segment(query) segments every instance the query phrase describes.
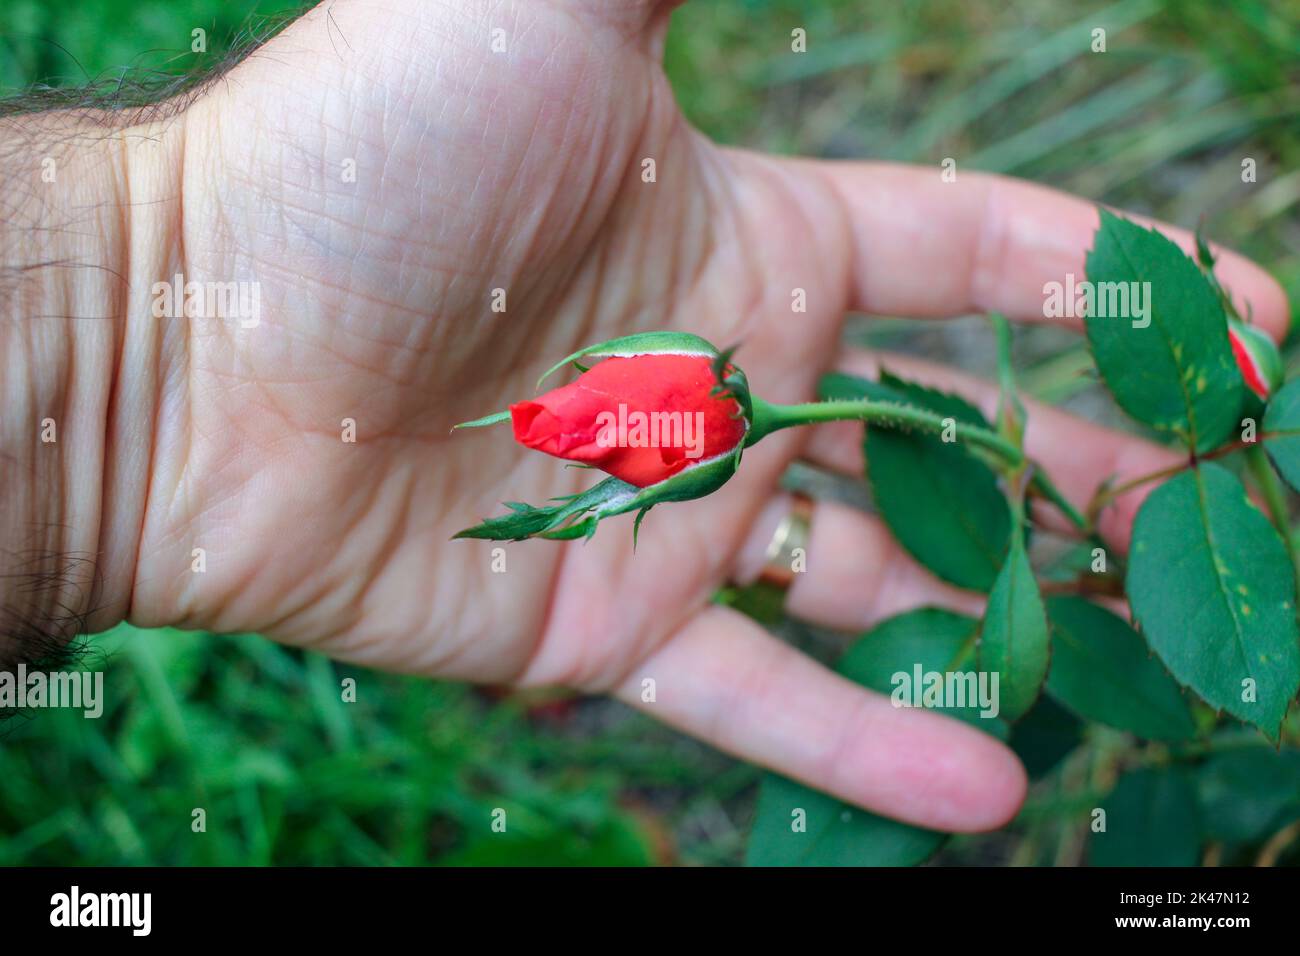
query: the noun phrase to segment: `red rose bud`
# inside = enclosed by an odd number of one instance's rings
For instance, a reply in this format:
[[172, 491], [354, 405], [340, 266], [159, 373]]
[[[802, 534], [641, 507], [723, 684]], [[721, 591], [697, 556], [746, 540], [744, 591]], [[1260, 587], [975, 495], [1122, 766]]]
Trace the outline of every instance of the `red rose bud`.
[[734, 452], [746, 436], [747, 424], [736, 399], [715, 394], [718, 383], [711, 358], [703, 355], [644, 354], [604, 359], [569, 384], [509, 407], [515, 438], [525, 446], [560, 458], [592, 466], [634, 486], [645, 487], [664, 481], [691, 466]]
[[507, 501], [508, 514], [487, 518], [453, 537], [516, 541], [536, 537], [563, 540], [591, 537], [604, 519], [634, 512], [633, 541], [645, 516], [658, 504], [694, 500], [713, 493], [730, 479], [739, 467], [744, 446], [759, 435], [756, 414], [767, 407], [751, 394], [745, 374], [711, 343], [690, 333], [659, 331], [633, 334], [584, 348], [564, 358], [543, 375], [543, 379], [569, 365], [604, 359], [571, 384], [501, 412], [459, 424], [455, 429], [487, 427], [510, 419], [517, 440], [530, 448], [606, 471], [611, 475], [579, 494], [558, 497], [541, 506]]
[[1229, 318], [1229, 337], [1234, 357], [1248, 387], [1261, 399], [1266, 400], [1282, 383], [1284, 372], [1283, 363], [1279, 352], [1269, 336], [1256, 327], [1244, 324]]

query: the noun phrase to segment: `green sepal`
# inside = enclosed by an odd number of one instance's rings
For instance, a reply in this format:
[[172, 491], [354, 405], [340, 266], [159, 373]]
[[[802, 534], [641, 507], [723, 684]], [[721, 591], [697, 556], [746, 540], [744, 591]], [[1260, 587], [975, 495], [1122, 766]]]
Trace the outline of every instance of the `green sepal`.
[[731, 359], [738, 346], [733, 346], [718, 354], [713, 360], [712, 369], [719, 384], [710, 392], [712, 396], [718, 398], [733, 398], [740, 406], [741, 412], [747, 424], [752, 423], [754, 414], [754, 404], [747, 377], [740, 368], [732, 364]]
[[719, 356], [719, 350], [711, 343], [701, 337], [689, 333], [660, 331], [634, 334], [617, 338], [576, 351], [555, 364], [540, 377], [536, 385], [539, 390], [547, 378], [568, 364], [582, 358], [629, 357], [650, 354], [673, 354], [703, 356], [711, 359]]
[[526, 503], [508, 502], [509, 514], [487, 519], [477, 526], [459, 532], [452, 538], [475, 538], [495, 540], [524, 540], [533, 536], [564, 537], [577, 536], [564, 533], [581, 523], [579, 519], [593, 510], [615, 506], [624, 499], [631, 497], [634, 487], [611, 476], [583, 493], [556, 499], [557, 504], [536, 507]]
[[740, 405], [739, 417], [743, 417], [746, 424], [746, 438], [737, 444], [731, 455], [733, 471], [739, 469], [744, 450], [750, 443], [749, 438], [753, 431], [754, 409], [754, 400], [750, 390], [747, 377], [741, 369], [731, 364], [731, 357], [738, 346], [732, 346], [719, 354], [713, 361], [713, 371], [719, 383], [711, 393], [716, 397], [730, 397]]
[[635, 552], [639, 538], [639, 531], [642, 521], [654, 505], [650, 505], [640, 510], [635, 517], [633, 529], [633, 551]]
[[1230, 323], [1234, 320], [1240, 322], [1241, 318], [1235, 307], [1229, 294], [1219, 281], [1214, 269], [1218, 260], [1214, 255], [1204, 234], [1204, 219], [1198, 223], [1195, 233], [1196, 262], [1209, 282], [1221, 304]]
[[1212, 272], [1217, 260], [1212, 251], [1204, 233], [1204, 217], [1198, 223], [1194, 234], [1197, 262], [1205, 272]]
[[534, 537], [562, 540], [593, 536], [600, 520], [633, 511], [640, 511], [634, 526], [634, 540], [646, 512], [659, 503], [690, 500], [706, 496], [721, 487], [734, 474], [739, 462], [741, 442], [736, 450], [688, 467], [674, 476], [642, 489], [611, 476], [583, 493], [556, 500], [560, 503], [539, 508], [519, 503], [507, 504], [512, 513], [487, 519], [477, 526], [459, 532], [452, 537], [519, 541]]
[[481, 418], [455, 425], [452, 430], [467, 428], [475, 428], [488, 426], [510, 420], [510, 413], [508, 410], [485, 416]]
[[1023, 435], [1027, 419], [1027, 412], [1017, 393], [1012, 362], [1012, 335], [1010, 325], [1004, 316], [997, 312], [988, 314], [996, 335], [1000, 395], [997, 420], [999, 434], [1018, 448], [1023, 449]]

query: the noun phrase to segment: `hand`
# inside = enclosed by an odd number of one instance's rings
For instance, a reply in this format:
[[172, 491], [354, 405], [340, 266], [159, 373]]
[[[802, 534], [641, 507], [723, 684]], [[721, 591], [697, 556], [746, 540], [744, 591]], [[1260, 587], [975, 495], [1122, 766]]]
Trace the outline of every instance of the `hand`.
[[[964, 725], [931, 713], [898, 710], [816, 664], [709, 597], [728, 577], [753, 577], [782, 507], [777, 478], [797, 455], [861, 475], [859, 430], [832, 426], [781, 433], [750, 452], [738, 476], [709, 499], [655, 509], [633, 554], [630, 520], [605, 524], [591, 543], [506, 545], [506, 574], [492, 573], [492, 543], [448, 540], [509, 500], [539, 501], [585, 487], [591, 476], [514, 445], [503, 432], [449, 433], [450, 426], [530, 396], [539, 371], [579, 346], [640, 330], [678, 328], [742, 349], [737, 358], [767, 400], [808, 401], [822, 372], [838, 364], [859, 372], [877, 358], [841, 352], [838, 331], [845, 311], [939, 317], [995, 309], [1021, 321], [1042, 320], [1043, 282], [1082, 272], [1096, 217], [1094, 206], [1027, 184], [965, 172], [944, 184], [937, 169], [786, 160], [716, 147], [684, 122], [659, 64], [669, 7], [635, 0], [514, 3], [336, 0], [314, 9], [200, 96], [154, 143], [131, 148], [171, 157], [161, 173], [134, 184], [131, 201], [160, 218], [144, 231], [163, 280], [259, 282], [261, 322], [163, 323], [151, 468], [126, 612], [136, 623], [253, 632], [375, 667], [474, 681], [564, 685], [614, 695], [722, 748], [891, 817], [958, 832], [1002, 825], [1022, 802], [1026, 777], [1008, 749]], [[901, 552], [876, 519], [830, 503], [817, 506], [807, 567], [787, 596], [791, 614], [848, 631], [921, 603], [977, 608], [975, 597], [938, 584]], [[1170, 453], [1042, 407], [1031, 407], [1027, 446], [1079, 505], [1105, 475], [1134, 476], [1167, 464]], [[1261, 270], [1227, 253], [1219, 275], [1275, 338], [1287, 322], [1284, 294]], [[992, 405], [989, 389], [937, 366], [890, 357], [890, 367]], [[1140, 491], [1116, 501], [1102, 529], [1122, 549]], [[656, 679], [657, 703], [640, 704], [642, 678]], [[807, 290], [807, 313], [791, 312], [793, 289]], [[110, 515], [128, 492], [114, 488], [103, 503]], [[356, 443], [342, 441], [344, 418], [356, 421]], [[193, 549], [204, 549], [205, 573], [192, 573]], [[505, 289], [506, 312], [492, 311], [494, 289]], [[655, 182], [643, 181], [643, 160], [654, 160]]]

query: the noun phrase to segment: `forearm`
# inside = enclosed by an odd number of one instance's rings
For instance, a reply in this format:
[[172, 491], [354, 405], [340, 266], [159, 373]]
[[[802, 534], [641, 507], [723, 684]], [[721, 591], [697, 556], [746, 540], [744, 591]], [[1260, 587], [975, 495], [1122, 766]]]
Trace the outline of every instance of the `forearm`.
[[129, 609], [162, 383], [170, 362], [168, 341], [178, 333], [151, 315], [151, 285], [169, 272], [178, 251], [167, 224], [177, 218], [182, 118], [131, 126], [121, 114], [69, 110], [0, 119], [0, 610], [0, 663], [38, 657], [65, 643], [79, 629], [99, 630], [120, 620]]

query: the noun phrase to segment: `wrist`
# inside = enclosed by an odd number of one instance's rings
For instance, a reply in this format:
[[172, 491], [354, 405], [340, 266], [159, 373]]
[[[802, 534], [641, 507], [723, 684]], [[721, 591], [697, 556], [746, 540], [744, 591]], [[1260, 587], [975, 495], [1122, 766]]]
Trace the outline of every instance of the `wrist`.
[[77, 111], [12, 117], [0, 122], [0, 191], [6, 206], [0, 230], [0, 440], [5, 477], [0, 486], [0, 603], [7, 621], [22, 621], [55, 641], [69, 639], [78, 627], [102, 631], [128, 614], [165, 382], [183, 353], [176, 329], [153, 317], [150, 302], [153, 283], [176, 270], [179, 259], [178, 229], [183, 115], [146, 125], [121, 124], [119, 114], [93, 114]]

